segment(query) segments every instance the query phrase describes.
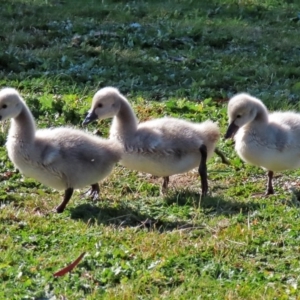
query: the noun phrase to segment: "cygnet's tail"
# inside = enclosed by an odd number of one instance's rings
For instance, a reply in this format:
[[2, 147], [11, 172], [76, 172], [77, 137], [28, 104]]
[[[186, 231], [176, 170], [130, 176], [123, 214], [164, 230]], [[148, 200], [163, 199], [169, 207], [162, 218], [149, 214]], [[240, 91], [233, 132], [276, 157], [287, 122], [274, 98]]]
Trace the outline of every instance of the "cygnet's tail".
[[202, 143], [206, 146], [208, 155], [209, 159], [213, 154], [216, 148], [216, 145], [220, 137], [220, 130], [217, 124], [209, 120], [206, 121], [200, 124], [201, 135]]
[[215, 146], [220, 137], [220, 130], [217, 124], [211, 121], [212, 120], [208, 120], [202, 123], [201, 124], [201, 130], [203, 133], [203, 139], [205, 144], [209, 143]]

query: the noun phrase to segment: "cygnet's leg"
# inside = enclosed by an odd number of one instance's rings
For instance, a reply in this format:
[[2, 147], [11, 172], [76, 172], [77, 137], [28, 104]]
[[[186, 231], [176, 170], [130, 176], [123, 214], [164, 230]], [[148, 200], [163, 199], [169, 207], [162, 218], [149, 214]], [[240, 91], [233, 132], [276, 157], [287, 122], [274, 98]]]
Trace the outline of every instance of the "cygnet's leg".
[[165, 176], [164, 178], [163, 176], [163, 183], [161, 189], [161, 191], [160, 191], [162, 195], [166, 193], [168, 188], [169, 180], [169, 176]]
[[199, 150], [201, 154], [201, 160], [198, 171], [201, 179], [202, 192], [202, 196], [204, 196], [207, 194], [208, 190], [207, 171], [207, 164], [206, 166], [207, 158], [207, 148], [205, 145], [201, 145], [201, 146], [199, 149]]
[[217, 148], [215, 148], [214, 152], [221, 158], [222, 162], [223, 163], [229, 165], [230, 165], [230, 163], [226, 158], [224, 154]]
[[272, 171], [268, 171], [268, 177], [267, 188], [266, 195], [274, 194], [274, 191], [272, 183], [273, 176], [274, 172]]
[[64, 198], [60, 205], [56, 208], [56, 212], [58, 213], [62, 213], [64, 210], [69, 201], [72, 196], [73, 192], [73, 188], [69, 188], [65, 190]]

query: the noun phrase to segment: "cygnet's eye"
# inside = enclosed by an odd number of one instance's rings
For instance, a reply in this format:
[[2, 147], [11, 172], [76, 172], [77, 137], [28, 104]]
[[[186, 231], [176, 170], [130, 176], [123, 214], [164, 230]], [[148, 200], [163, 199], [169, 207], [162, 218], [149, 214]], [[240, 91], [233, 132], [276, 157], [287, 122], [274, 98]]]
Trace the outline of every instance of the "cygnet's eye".
[[237, 115], [236, 118], [241, 118], [241, 115]]
[[98, 108], [102, 108], [103, 106], [102, 102], [101, 104], [100, 102], [98, 105]]
[[4, 103], [2, 106], [3, 109], [6, 109], [7, 107], [6, 103], [5, 105]]

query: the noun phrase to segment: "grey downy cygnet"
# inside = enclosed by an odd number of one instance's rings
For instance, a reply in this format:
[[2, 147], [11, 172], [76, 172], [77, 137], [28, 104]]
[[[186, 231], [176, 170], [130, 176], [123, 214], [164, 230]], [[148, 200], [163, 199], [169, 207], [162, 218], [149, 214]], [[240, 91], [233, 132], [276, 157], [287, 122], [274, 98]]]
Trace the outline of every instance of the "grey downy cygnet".
[[113, 140], [107, 140], [96, 137], [82, 131], [66, 127], [50, 129], [44, 129], [36, 130], [36, 125], [33, 117], [28, 107], [18, 92], [12, 88], [5, 88], [0, 91], [0, 120], [12, 119], [6, 144], [9, 157], [15, 166], [21, 173], [55, 189], [65, 191], [63, 200], [60, 205], [56, 208], [57, 213], [63, 212], [73, 193], [73, 189], [82, 188], [91, 184], [91, 196], [96, 197], [99, 191], [98, 181], [100, 181], [110, 174], [115, 164], [120, 160], [122, 149], [119, 143]]
[[110, 130], [110, 139], [118, 141], [123, 145], [123, 154], [120, 163], [127, 168], [147, 173], [164, 178], [162, 189], [163, 192], [167, 189], [170, 175], [183, 173], [197, 167], [200, 175], [202, 188], [202, 195], [206, 195], [208, 190], [207, 171], [206, 162], [213, 155], [220, 133], [217, 124], [209, 120], [202, 123], [194, 123], [180, 119], [167, 117], [155, 119], [138, 124], [136, 116], [128, 100], [120, 93], [118, 89], [111, 87], [106, 87], [101, 89], [94, 95], [91, 108], [83, 123], [85, 125], [97, 119], [113, 118], [112, 124]]
[[264, 168], [268, 171], [268, 177], [266, 195], [273, 194], [274, 191], [272, 182], [274, 171], [282, 171], [292, 169], [300, 168], [300, 114], [290, 111], [269, 113], [262, 101], [246, 93], [240, 93], [231, 98], [228, 104], [228, 110], [229, 126], [226, 133], [225, 138], [229, 138], [234, 137], [235, 143], [235, 149], [241, 159], [250, 164]]

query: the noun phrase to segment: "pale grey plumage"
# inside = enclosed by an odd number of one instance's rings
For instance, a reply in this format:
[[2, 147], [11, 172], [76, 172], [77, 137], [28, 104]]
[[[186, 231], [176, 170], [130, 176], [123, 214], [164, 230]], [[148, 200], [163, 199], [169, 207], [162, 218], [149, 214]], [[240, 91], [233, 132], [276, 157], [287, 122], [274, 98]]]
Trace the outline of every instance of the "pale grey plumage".
[[167, 117], [148, 121], [139, 124], [132, 108], [128, 101], [116, 88], [108, 87], [99, 90], [94, 96], [91, 109], [83, 124], [86, 124], [96, 119], [114, 118], [110, 130], [110, 138], [121, 142], [125, 148], [120, 163], [131, 169], [152, 174], [153, 175], [165, 177], [176, 174], [186, 172], [198, 166], [201, 161], [203, 156], [205, 156], [205, 169], [206, 167], [206, 154], [203, 155], [200, 149], [203, 145], [206, 149], [208, 159], [213, 153], [220, 134], [218, 126], [210, 120], [202, 123], [194, 123], [179, 119]]
[[272, 180], [273, 172], [299, 168], [300, 166], [300, 114], [290, 111], [269, 113], [262, 101], [246, 93], [241, 93], [230, 99], [228, 106], [229, 127], [226, 136], [228, 138], [234, 135], [235, 143], [235, 148], [239, 156], [245, 161], [251, 164], [265, 168], [269, 171], [267, 194], [273, 194]]
[[[97, 182], [109, 175], [113, 167], [119, 160], [121, 156], [121, 146], [115, 141], [98, 138], [82, 131], [70, 128], [66, 128], [43, 129], [36, 131], [35, 122], [31, 113], [25, 102], [16, 90], [11, 88], [5, 88], [0, 91], [0, 116], [2, 120], [11, 118], [11, 125], [6, 144], [9, 157], [22, 174], [26, 176], [31, 177], [46, 185], [59, 190], [69, 190], [68, 194], [71, 197], [74, 188], [82, 188], [88, 185], [93, 185], [97, 190]], [[58, 207], [58, 212], [62, 212], [68, 201], [65, 194], [65, 202]]]

